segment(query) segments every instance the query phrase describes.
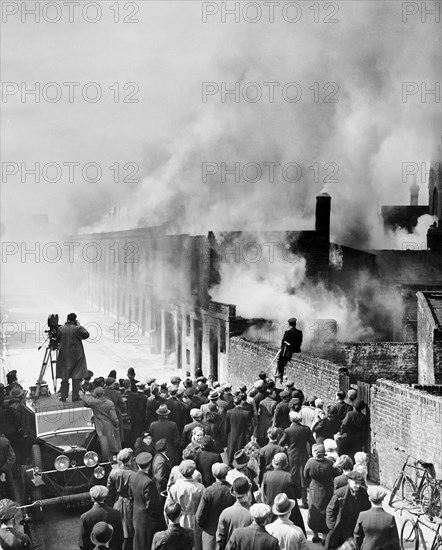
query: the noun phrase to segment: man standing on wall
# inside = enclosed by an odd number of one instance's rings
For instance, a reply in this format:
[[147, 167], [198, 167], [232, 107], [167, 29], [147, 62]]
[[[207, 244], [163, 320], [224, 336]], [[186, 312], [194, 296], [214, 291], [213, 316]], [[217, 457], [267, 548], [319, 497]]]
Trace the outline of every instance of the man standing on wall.
[[79, 391], [82, 379], [88, 376], [87, 364], [84, 350], [82, 340], [89, 338], [89, 332], [77, 322], [77, 317], [75, 313], [70, 313], [67, 317], [67, 322], [57, 330], [57, 340], [60, 346], [58, 356], [56, 362], [56, 377], [61, 379], [61, 401], [65, 402], [67, 398], [69, 390], [69, 379], [72, 379], [72, 401], [80, 401]]
[[301, 353], [301, 346], [303, 339], [303, 335], [302, 331], [296, 328], [297, 318], [291, 318], [287, 320], [290, 327], [286, 332], [285, 330], [281, 343], [281, 347], [278, 359], [276, 378], [280, 378], [281, 384], [283, 380], [284, 371], [287, 364], [291, 359], [293, 353]]

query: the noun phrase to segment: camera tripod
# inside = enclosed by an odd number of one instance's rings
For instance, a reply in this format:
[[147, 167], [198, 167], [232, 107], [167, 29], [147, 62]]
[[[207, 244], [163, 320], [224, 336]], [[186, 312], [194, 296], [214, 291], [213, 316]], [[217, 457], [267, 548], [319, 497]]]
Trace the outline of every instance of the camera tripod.
[[[39, 397], [41, 385], [44, 379], [45, 374], [47, 366], [50, 362], [51, 368], [51, 373], [54, 386], [54, 393], [56, 390], [56, 381], [54, 368], [54, 364], [56, 363], [58, 355], [58, 347], [53, 346], [50, 341], [46, 348], [44, 356], [36, 386], [35, 394], [35, 400]], [[41, 345], [38, 349], [41, 349]]]

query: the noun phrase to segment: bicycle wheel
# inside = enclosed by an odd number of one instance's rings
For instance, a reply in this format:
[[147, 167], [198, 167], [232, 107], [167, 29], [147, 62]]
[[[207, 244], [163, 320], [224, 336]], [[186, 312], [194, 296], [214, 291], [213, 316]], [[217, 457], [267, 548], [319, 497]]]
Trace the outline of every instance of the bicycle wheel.
[[400, 536], [401, 550], [418, 550], [419, 546], [419, 540], [416, 522], [413, 519], [409, 518], [403, 524], [401, 529]]
[[402, 479], [402, 474], [396, 478], [396, 479], [393, 486], [388, 503], [389, 506], [392, 506], [392, 504], [400, 486]]
[[414, 483], [409, 477], [405, 476], [402, 481], [401, 488], [401, 495], [402, 499], [410, 503], [413, 503], [416, 493], [416, 488]]
[[432, 522], [433, 517], [432, 512], [433, 490], [433, 486], [429, 483], [425, 483], [422, 487], [417, 496], [417, 499], [419, 503], [421, 510], [426, 518]]

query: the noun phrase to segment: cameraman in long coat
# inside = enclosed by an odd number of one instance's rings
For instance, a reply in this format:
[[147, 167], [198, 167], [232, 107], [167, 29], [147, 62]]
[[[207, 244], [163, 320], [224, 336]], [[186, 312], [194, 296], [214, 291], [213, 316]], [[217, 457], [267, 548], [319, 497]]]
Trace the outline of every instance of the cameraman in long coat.
[[56, 377], [61, 379], [61, 401], [66, 401], [69, 390], [69, 379], [72, 379], [72, 401], [80, 401], [79, 391], [82, 379], [87, 377], [88, 373], [87, 364], [82, 341], [90, 337], [89, 332], [78, 323], [76, 313], [70, 313], [67, 317], [67, 322], [57, 330], [57, 340], [59, 344], [59, 351], [56, 363]]

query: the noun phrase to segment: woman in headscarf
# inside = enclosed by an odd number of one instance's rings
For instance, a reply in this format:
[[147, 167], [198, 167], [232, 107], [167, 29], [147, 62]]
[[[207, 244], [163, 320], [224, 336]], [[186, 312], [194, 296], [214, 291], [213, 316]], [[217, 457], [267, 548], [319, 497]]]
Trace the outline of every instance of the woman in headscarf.
[[136, 439], [134, 446], [134, 455], [136, 456], [143, 452], [147, 452], [154, 456], [156, 451], [155, 450], [155, 446], [152, 437], [150, 433], [146, 431], [141, 433], [141, 436]]
[[321, 542], [320, 534], [324, 535], [329, 531], [326, 522], [326, 508], [333, 495], [333, 480], [336, 471], [330, 461], [325, 458], [325, 449], [323, 444], [316, 443], [312, 447], [313, 457], [308, 460], [304, 470], [304, 475], [306, 480], [309, 484], [309, 494], [308, 525], [313, 533], [312, 543]]

